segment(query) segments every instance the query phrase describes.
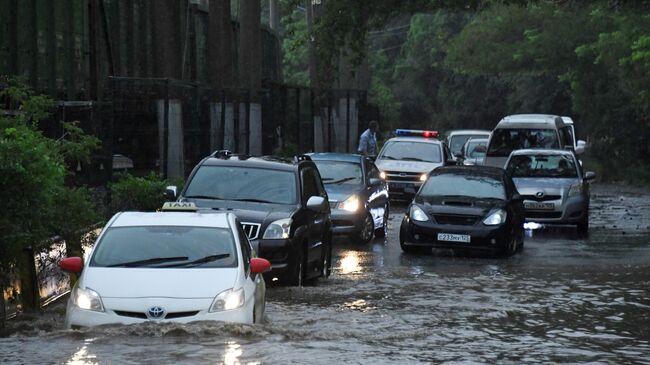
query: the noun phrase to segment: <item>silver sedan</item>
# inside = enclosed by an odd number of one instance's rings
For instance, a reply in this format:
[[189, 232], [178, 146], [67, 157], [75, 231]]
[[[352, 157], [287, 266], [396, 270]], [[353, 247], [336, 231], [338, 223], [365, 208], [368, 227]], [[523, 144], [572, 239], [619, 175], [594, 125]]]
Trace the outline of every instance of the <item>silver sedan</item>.
[[579, 233], [587, 233], [589, 224], [589, 202], [590, 198], [589, 183], [596, 177], [594, 172], [584, 172], [574, 153], [570, 151], [556, 150], [517, 150], [512, 152], [506, 164], [506, 168], [511, 175], [518, 191], [524, 201], [526, 220], [542, 223], [565, 224], [576, 224]]

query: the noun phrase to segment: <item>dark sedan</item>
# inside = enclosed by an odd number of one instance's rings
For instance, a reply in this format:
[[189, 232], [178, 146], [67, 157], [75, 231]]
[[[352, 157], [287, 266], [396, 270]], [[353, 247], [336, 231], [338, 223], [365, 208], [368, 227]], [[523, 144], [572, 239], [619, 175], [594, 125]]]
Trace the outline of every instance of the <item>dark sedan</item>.
[[363, 156], [358, 155], [335, 153], [316, 153], [309, 155], [319, 170], [321, 177], [329, 198], [331, 212], [332, 230], [334, 234], [344, 234], [349, 235], [359, 242], [367, 244], [374, 236], [383, 238], [386, 234], [389, 210], [388, 189], [387, 183], [381, 179], [379, 171], [371, 159]]
[[523, 224], [525, 219], [523, 202], [511, 178], [503, 169], [483, 166], [450, 166], [438, 168], [431, 172], [427, 180], [419, 190], [403, 218], [400, 231], [400, 244], [404, 252], [415, 252], [433, 248], [471, 249], [511, 255], [523, 246], [524, 234]]

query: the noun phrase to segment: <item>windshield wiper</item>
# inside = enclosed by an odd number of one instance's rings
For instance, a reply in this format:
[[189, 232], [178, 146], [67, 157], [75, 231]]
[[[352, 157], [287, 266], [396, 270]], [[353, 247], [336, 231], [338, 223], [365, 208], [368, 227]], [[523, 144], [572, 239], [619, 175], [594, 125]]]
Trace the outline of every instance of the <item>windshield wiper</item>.
[[414, 157], [403, 157], [402, 160], [413, 161], [428, 162], [432, 162], [420, 158]]
[[387, 159], [392, 160], [396, 160], [398, 159], [392, 156], [386, 155], [382, 155], [384, 156], [380, 156], [379, 159]]
[[181, 261], [188, 260], [188, 257], [182, 257], [165, 257], [153, 258], [142, 260], [132, 261], [109, 265], [106, 267], [135, 267], [168, 262], [175, 261]]
[[267, 203], [278, 204], [275, 202], [261, 199], [251, 198], [244, 198], [240, 199], [227, 199], [233, 201], [246, 202], [250, 202]]
[[161, 266], [160, 267], [168, 268], [169, 267], [180, 267], [194, 265], [198, 265], [218, 260], [225, 258], [230, 257], [230, 253], [226, 253], [222, 254], [210, 255], [199, 259], [187, 262], [173, 264]]
[[191, 199], [204, 199], [219, 200], [223, 200], [223, 198], [218, 197], [214, 196], [200, 195], [191, 195], [189, 196], [185, 196], [182, 198]]
[[345, 177], [347, 178], [340, 179], [338, 180], [325, 182], [325, 184], [338, 184], [348, 181], [350, 181], [358, 178], [354, 177]]

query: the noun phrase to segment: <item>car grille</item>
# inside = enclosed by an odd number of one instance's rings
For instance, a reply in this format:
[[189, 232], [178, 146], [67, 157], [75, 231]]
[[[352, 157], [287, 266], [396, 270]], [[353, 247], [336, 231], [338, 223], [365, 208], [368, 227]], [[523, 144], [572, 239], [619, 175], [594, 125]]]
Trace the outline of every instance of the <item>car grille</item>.
[[257, 223], [243, 222], [241, 224], [244, 231], [250, 240], [254, 240], [258, 238], [261, 224]]
[[415, 182], [420, 182], [420, 177], [422, 173], [403, 172], [395, 171], [385, 171], [386, 176], [386, 180], [392, 181]]
[[537, 196], [533, 195], [522, 195], [523, 200], [542, 201], [551, 201], [558, 200], [562, 199], [560, 195], [544, 195], [543, 197], [539, 198]]
[[529, 218], [539, 218], [546, 219], [557, 218], [561, 218], [562, 214], [562, 212], [539, 212], [527, 211], [526, 213], [526, 217]]
[[473, 225], [477, 222], [480, 217], [472, 215], [450, 215], [434, 214], [433, 216], [436, 222], [440, 224], [459, 225]]
[[[189, 311], [185, 312], [175, 312], [167, 313], [164, 319], [171, 319], [194, 316], [200, 312], [198, 311]], [[120, 316], [142, 319], [147, 319], [146, 314], [142, 312], [122, 311], [117, 311], [116, 309], [115, 313]]]

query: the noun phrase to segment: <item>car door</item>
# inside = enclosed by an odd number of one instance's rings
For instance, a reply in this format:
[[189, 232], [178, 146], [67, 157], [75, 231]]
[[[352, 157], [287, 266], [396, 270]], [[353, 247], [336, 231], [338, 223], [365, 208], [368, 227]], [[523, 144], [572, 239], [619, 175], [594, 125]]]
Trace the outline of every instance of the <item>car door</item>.
[[[366, 200], [366, 205], [368, 209], [373, 217], [375, 223], [375, 227], [378, 228], [383, 226], [384, 209], [387, 207], [388, 199], [388, 193], [387, 186], [383, 180], [381, 180], [379, 170], [371, 160], [366, 158], [364, 162], [365, 181], [364, 196]], [[382, 181], [379, 185], [370, 185], [370, 179]]]
[[243, 282], [243, 286], [245, 294], [245, 302], [248, 303], [251, 299], [254, 303], [254, 309], [258, 314], [256, 319], [259, 319], [264, 310], [265, 286], [262, 274], [251, 274], [250, 264], [251, 258], [255, 256], [255, 254], [250, 244], [248, 237], [244, 231], [240, 222], [237, 219], [237, 229], [241, 252], [242, 259], [243, 273], [244, 278]]
[[[318, 212], [311, 210], [305, 209], [305, 220], [308, 225], [307, 231], [308, 245], [306, 254], [308, 263], [319, 262], [322, 256], [323, 240], [329, 215], [328, 213]], [[303, 207], [305, 207], [310, 197], [315, 196], [319, 196], [328, 199], [324, 189], [319, 175], [315, 167], [308, 166], [301, 170], [301, 195]]]

